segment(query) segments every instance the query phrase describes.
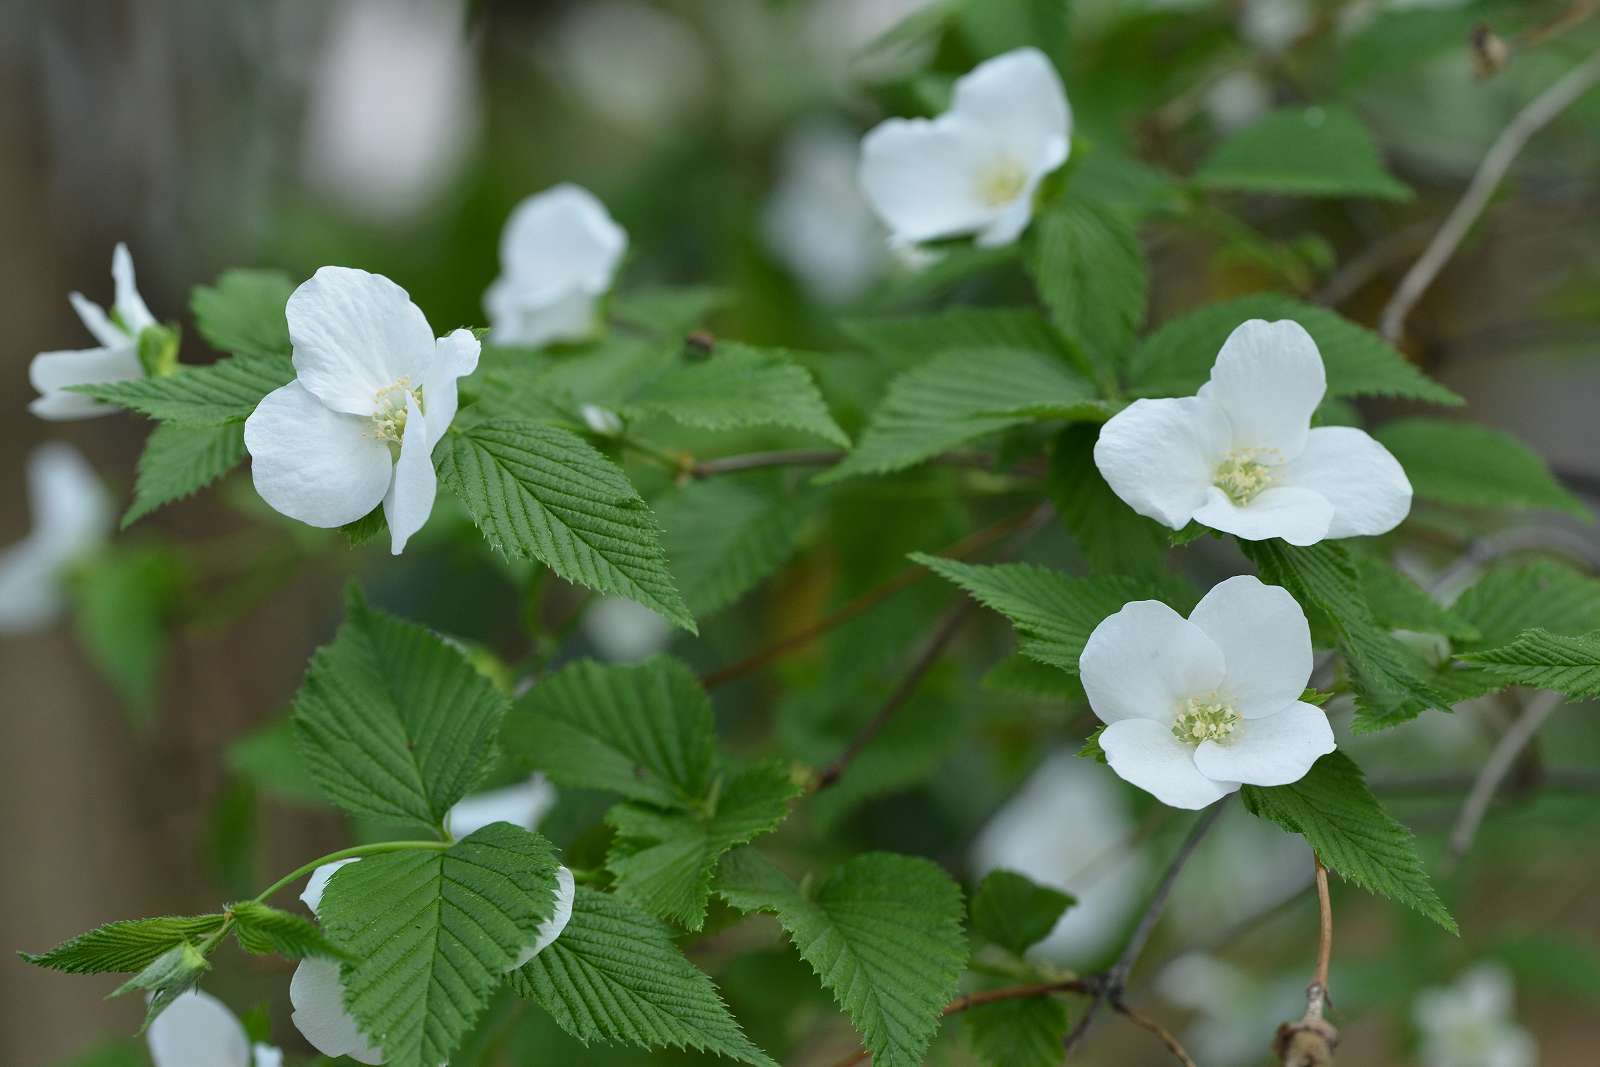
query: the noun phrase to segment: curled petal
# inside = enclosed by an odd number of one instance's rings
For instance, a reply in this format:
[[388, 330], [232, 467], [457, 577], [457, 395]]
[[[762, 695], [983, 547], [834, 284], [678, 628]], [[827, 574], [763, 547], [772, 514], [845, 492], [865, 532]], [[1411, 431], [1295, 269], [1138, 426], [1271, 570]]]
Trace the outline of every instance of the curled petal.
[[401, 287], [385, 277], [357, 269], [325, 266], [292, 293], [285, 308], [293, 347], [293, 360], [299, 383], [333, 411], [369, 416], [378, 410], [379, 393], [404, 380], [417, 387], [434, 353], [434, 337], [425, 317]]
[[1200, 388], [1199, 395], [1222, 405], [1233, 427], [1233, 448], [1275, 450], [1279, 461], [1293, 459], [1304, 449], [1311, 418], [1326, 391], [1325, 368], [1316, 344], [1303, 327], [1293, 320], [1249, 320], [1235, 329], [1222, 346], [1207, 383]]
[[1214, 691], [1225, 679], [1224, 655], [1203, 631], [1163, 603], [1149, 600], [1132, 602], [1101, 622], [1091, 634], [1080, 657], [1080, 677], [1095, 714], [1106, 724], [1134, 718], [1155, 720], [1167, 730], [1181, 703], [1189, 697]]
[[1023, 164], [1036, 179], [1060, 166], [1068, 156], [1072, 124], [1071, 112], [1060, 78], [1048, 58], [1038, 48], [1023, 47], [985, 61], [955, 83], [950, 114], [979, 127], [1010, 156]]
[[539, 926], [534, 942], [521, 952], [509, 969], [516, 969], [527, 963], [556, 940], [566, 927], [571, 917], [575, 893], [575, 880], [569, 869], [563, 866], [556, 871], [557, 885], [553, 914]]
[[436, 341], [433, 355], [424, 373], [422, 384], [430, 447], [438, 442], [453, 421], [457, 409], [458, 395], [458, 379], [474, 372], [477, 368], [481, 345], [470, 329], [458, 329]]
[[1328, 537], [1334, 508], [1325, 497], [1308, 489], [1286, 486], [1275, 486], [1261, 492], [1244, 505], [1237, 505], [1218, 488], [1209, 489], [1205, 503], [1194, 512], [1194, 519], [1205, 526], [1249, 540], [1280, 538], [1295, 546], [1308, 546]]
[[485, 307], [491, 323], [491, 340], [494, 344], [537, 348], [556, 342], [585, 340], [595, 334], [598, 323], [598, 296], [573, 286], [558, 290], [527, 290], [508, 277], [501, 277], [492, 284], [485, 295]]
[[239, 1019], [220, 1000], [196, 988], [181, 994], [151, 1022], [146, 1032], [146, 1039], [154, 1067], [251, 1067], [251, 1054], [247, 1034]]
[[113, 526], [113, 506], [105, 489], [82, 454], [64, 442], [47, 442], [29, 452], [26, 469], [29, 502], [36, 534], [49, 543], [60, 560], [68, 561], [96, 547], [109, 536]]
[[323, 957], [309, 957], [300, 961], [291, 980], [289, 993], [292, 1006], [291, 1020], [302, 1035], [317, 1051], [328, 1057], [348, 1056], [362, 1064], [375, 1065], [384, 1063], [383, 1051], [373, 1046], [344, 1005], [344, 990], [338, 962]]
[[113, 413], [116, 408], [88, 396], [64, 390], [69, 386], [130, 380], [144, 376], [135, 345], [121, 337], [115, 346], [90, 349], [41, 352], [34, 357], [29, 366], [30, 383], [42, 395], [30, 403], [30, 411], [37, 416], [55, 421], [80, 419]]
[[1409, 513], [1413, 489], [1401, 465], [1386, 448], [1362, 430], [1348, 427], [1321, 427], [1310, 430], [1304, 452], [1277, 471], [1281, 484], [1312, 490], [1328, 500], [1334, 509], [1326, 536], [1334, 538], [1383, 534], [1397, 526]]
[[114, 323], [102, 308], [75, 291], [68, 294], [69, 302], [86, 328], [102, 346], [114, 347], [126, 345], [130, 339], [129, 334]]
[[1203, 808], [1238, 789], [1238, 782], [1213, 780], [1196, 767], [1193, 748], [1173, 737], [1169, 724], [1146, 719], [1128, 719], [1110, 724], [1100, 735], [1100, 744], [1112, 769], [1126, 781], [1150, 793], [1163, 803], [1173, 807], [1195, 810]]
[[156, 324], [156, 320], [147, 307], [137, 289], [131, 256], [125, 244], [119, 242], [113, 251], [112, 272], [115, 288], [114, 308], [127, 334], [136, 339], [145, 328]]
[[0, 551], [0, 633], [27, 633], [48, 627], [66, 611], [67, 601], [60, 571], [61, 561], [53, 546], [41, 537], [32, 536]]
[[1188, 620], [1207, 634], [1223, 652], [1227, 676], [1223, 689], [1233, 707], [1246, 719], [1275, 714], [1300, 698], [1311, 675], [1313, 656], [1307, 618], [1297, 601], [1282, 587], [1266, 585], [1253, 575], [1234, 576], [1213, 587], [1191, 613]]
[[266, 395], [245, 423], [244, 440], [252, 459], [252, 479], [260, 496], [278, 512], [313, 526], [329, 528], [343, 525], [365, 516], [386, 497], [394, 465], [388, 447], [374, 436], [372, 420], [331, 410], [298, 382], [291, 382]]
[[1181, 529], [1208, 499], [1217, 467], [1229, 449], [1230, 431], [1225, 413], [1215, 403], [1196, 397], [1139, 400], [1111, 418], [1102, 428], [1093, 451], [1096, 466], [1114, 492], [1139, 514], [1147, 516], [1172, 529]]
[[1204, 741], [1194, 751], [1194, 764], [1208, 777], [1262, 786], [1284, 785], [1300, 780], [1320, 757], [1334, 750], [1335, 741], [1325, 713], [1313, 705], [1296, 701], [1277, 713], [1241, 722], [1232, 735], [1223, 742]]
[[863, 138], [859, 174], [861, 187], [870, 205], [891, 230], [895, 242], [909, 244], [976, 231], [994, 222], [999, 212], [981, 197], [980, 168], [992, 153], [981, 128], [948, 116], [937, 119], [887, 119]]
[[394, 555], [401, 554], [409, 538], [425, 524], [435, 501], [437, 486], [437, 476], [432, 463], [428, 424], [413, 395], [407, 392], [407, 419], [398, 460], [394, 464], [392, 481], [382, 500], [386, 519], [391, 533], [391, 550]]

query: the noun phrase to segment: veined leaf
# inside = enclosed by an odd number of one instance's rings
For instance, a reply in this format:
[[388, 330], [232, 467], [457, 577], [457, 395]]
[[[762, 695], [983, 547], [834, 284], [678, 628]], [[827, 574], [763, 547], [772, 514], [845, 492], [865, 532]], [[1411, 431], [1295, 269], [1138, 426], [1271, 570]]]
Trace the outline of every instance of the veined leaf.
[[1067, 356], [1059, 338], [1043, 315], [1031, 308], [994, 308], [957, 305], [926, 314], [851, 318], [838, 324], [847, 336], [870, 351], [894, 358], [920, 361], [939, 352], [954, 349], [1008, 348]]
[[156, 1018], [177, 998], [195, 987], [203, 974], [211, 967], [203, 951], [185, 940], [159, 956], [137, 974], [112, 992], [113, 997], [138, 992], [145, 993], [146, 1013], [138, 1032], [143, 1033]]
[[1536, 627], [1525, 631], [1512, 641], [1499, 647], [1464, 655], [1460, 658], [1512, 683], [1546, 689], [1576, 697], [1600, 697], [1600, 631], [1578, 636], [1557, 635]]
[[168, 423], [192, 427], [209, 427], [247, 419], [265, 395], [295, 379], [294, 367], [287, 356], [253, 357], [234, 356], [204, 366], [186, 366], [172, 375], [68, 387], [73, 390]]
[[1151, 575], [1164, 572], [1172, 532], [1132, 510], [1110, 489], [1093, 461], [1093, 448], [1098, 435], [1098, 427], [1072, 426], [1062, 431], [1051, 447], [1047, 492], [1085, 559], [1095, 571], [1114, 574]]
[[1495, 508], [1546, 508], [1563, 511], [1593, 521], [1585, 505], [1557, 482], [1540, 457], [1512, 435], [1499, 430], [1461, 420], [1415, 417], [1388, 422], [1375, 435], [1404, 467], [1418, 497], [1452, 505]]
[[1079, 199], [1071, 198], [1036, 220], [1036, 244], [1029, 265], [1036, 286], [1058, 329], [1073, 341], [1095, 376], [1106, 384], [1116, 383], [1144, 317], [1148, 293], [1148, 277], [1143, 253], [1136, 234], [1125, 219]]
[[618, 322], [663, 338], [681, 338], [692, 329], [703, 325], [712, 313], [731, 302], [731, 294], [726, 290], [705, 286], [693, 287], [655, 287], [613, 295], [608, 310], [609, 317]]
[[1450, 609], [1481, 632], [1477, 639], [1457, 642], [1459, 651], [1474, 651], [1506, 644], [1524, 631], [1535, 627], [1559, 634], [1579, 634], [1600, 629], [1600, 581], [1567, 565], [1550, 560], [1493, 565], [1459, 596]]
[[134, 501], [122, 519], [123, 529], [164, 505], [187, 497], [207, 486], [239, 464], [245, 456], [242, 426], [236, 422], [202, 428], [164, 422], [152, 429], [139, 460]]
[[720, 341], [709, 359], [674, 366], [630, 394], [622, 412], [630, 417], [662, 415], [688, 426], [711, 430], [725, 430], [759, 426], [775, 426], [804, 431], [846, 448], [850, 439], [836, 424], [809, 373], [785, 352]]
[[1197, 168], [1191, 181], [1206, 189], [1316, 197], [1366, 197], [1395, 200], [1411, 199], [1412, 191], [1386, 171], [1372, 137], [1359, 118], [1343, 107], [1318, 106], [1303, 108], [1283, 108], [1271, 112], [1218, 145]]
[[1004, 1000], [979, 1006], [963, 1014], [960, 1024], [970, 1046], [979, 1059], [993, 1067], [1056, 1067], [1062, 1059], [1062, 1044], [1069, 1025], [1068, 1007], [1057, 997], [1029, 997]]
[[1361, 586], [1376, 620], [1387, 629], [1440, 634], [1458, 640], [1473, 640], [1481, 635], [1476, 626], [1434, 600], [1432, 596], [1409, 578], [1384, 562], [1375, 553], [1355, 551], [1351, 553], [1360, 573]]
[[970, 905], [973, 931], [990, 941], [1018, 954], [1049, 935], [1064, 912], [1077, 902], [1073, 896], [1051, 887], [1039, 885], [1020, 873], [1003, 869], [990, 872], [983, 880]]
[[224, 916], [218, 913], [196, 916], [166, 916], [108, 923], [70, 939], [41, 954], [20, 953], [22, 959], [31, 964], [72, 974], [88, 974], [141, 971], [173, 948], [202, 938], [222, 927]]
[[261, 955], [275, 954], [287, 959], [298, 959], [310, 956], [321, 956], [337, 959], [347, 958], [345, 951], [327, 938], [316, 924], [300, 916], [252, 900], [230, 905], [228, 910], [234, 917], [233, 932], [241, 947], [251, 953]]
[[284, 272], [273, 270], [235, 269], [223, 273], [212, 286], [196, 286], [189, 301], [200, 333], [217, 350], [239, 355], [261, 357], [288, 356], [292, 349], [286, 318], [286, 304], [295, 287], [293, 280]]
[[729, 606], [757, 586], [790, 559], [796, 549], [814, 493], [787, 488], [781, 473], [755, 472], [749, 475], [693, 481], [653, 502], [663, 533], [663, 543], [686, 603], [695, 616], [703, 618]]

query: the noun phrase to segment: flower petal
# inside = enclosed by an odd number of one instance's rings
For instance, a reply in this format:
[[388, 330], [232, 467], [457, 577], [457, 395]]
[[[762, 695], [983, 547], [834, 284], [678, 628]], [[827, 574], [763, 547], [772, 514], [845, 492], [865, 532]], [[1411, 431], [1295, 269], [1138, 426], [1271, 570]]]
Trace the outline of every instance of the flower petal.
[[1070, 108], [1060, 78], [1048, 58], [1038, 48], [1023, 47], [985, 61], [955, 82], [949, 114], [984, 131], [991, 142], [1022, 164], [1035, 179], [1063, 164], [1068, 155], [1072, 123]]
[[1241, 722], [1226, 742], [1205, 741], [1196, 746], [1193, 763], [1208, 777], [1262, 786], [1284, 785], [1301, 780], [1317, 759], [1335, 749], [1335, 741], [1325, 713], [1313, 705], [1296, 701], [1277, 713]]
[[1345, 427], [1319, 427], [1310, 431], [1303, 453], [1277, 470], [1280, 484], [1309, 489], [1328, 499], [1334, 509], [1327, 536], [1332, 538], [1382, 534], [1396, 527], [1409, 513], [1413, 489], [1401, 465], [1384, 446], [1360, 429]]
[[115, 347], [125, 345], [130, 339], [130, 335], [115, 324], [101, 307], [75, 291], [68, 294], [69, 302], [86, 328], [102, 346]]
[[119, 242], [114, 249], [112, 263], [112, 272], [115, 288], [114, 308], [127, 334], [136, 339], [145, 328], [156, 324], [156, 320], [145, 304], [136, 287], [134, 269], [129, 251], [124, 243]]
[[245, 1029], [234, 1013], [215, 997], [198, 989], [194, 989], [177, 996], [168, 1007], [151, 1022], [146, 1032], [146, 1040], [154, 1067], [251, 1067], [250, 1047]]
[[332, 1058], [347, 1056], [362, 1064], [375, 1065], [384, 1063], [383, 1052], [373, 1046], [344, 1005], [344, 991], [338, 962], [322, 957], [308, 957], [300, 961], [291, 980], [289, 992], [292, 1007], [291, 1020], [302, 1035], [319, 1053]]
[[447, 830], [455, 838], [465, 837], [492, 823], [503, 821], [533, 831], [557, 800], [556, 788], [542, 774], [535, 774], [523, 782], [467, 796], [451, 807], [446, 817]]
[[90, 397], [64, 390], [69, 386], [129, 380], [143, 377], [143, 370], [138, 359], [136, 346], [121, 338], [116, 346], [89, 349], [41, 352], [34, 356], [29, 368], [30, 383], [42, 395], [30, 404], [30, 411], [37, 416], [53, 420], [79, 419], [113, 413], [117, 408]]
[[287, 324], [293, 345], [293, 360], [300, 383], [332, 410], [365, 416], [376, 412], [379, 393], [406, 378], [413, 388], [422, 382], [422, 375], [434, 352], [434, 336], [421, 310], [411, 302], [405, 290], [385, 277], [357, 269], [325, 266], [293, 292], [286, 305]]
[[1205, 503], [1194, 512], [1194, 519], [1205, 526], [1249, 540], [1280, 538], [1297, 547], [1315, 544], [1327, 536], [1333, 515], [1333, 506], [1322, 495], [1306, 489], [1286, 486], [1275, 486], [1259, 493], [1244, 506], [1237, 505], [1221, 490], [1213, 487], [1208, 492]]
[[1103, 425], [1093, 451], [1096, 467], [1116, 494], [1137, 512], [1173, 529], [1181, 529], [1205, 502], [1211, 490], [1216, 469], [1229, 448], [1230, 433], [1226, 416], [1218, 405], [1197, 397], [1158, 399], [1139, 399]]
[[554, 909], [551, 916], [539, 925], [535, 941], [523, 950], [507, 970], [514, 970], [524, 965], [555, 941], [564, 930], [571, 918], [575, 893], [575, 880], [570, 870], [563, 865], [556, 872], [557, 885]]
[[331, 410], [297, 381], [268, 393], [245, 422], [245, 445], [252, 458], [252, 479], [261, 498], [282, 514], [316, 527], [335, 528], [365, 516], [383, 500], [392, 478], [394, 464], [387, 446], [373, 435], [371, 420]]
[[989, 225], [999, 213], [980, 196], [979, 168], [993, 154], [980, 128], [947, 116], [936, 119], [889, 119], [868, 132], [863, 141], [858, 180], [870, 205], [890, 229], [894, 242], [909, 244], [971, 232]]
[[1095, 714], [1106, 724], [1134, 718], [1156, 720], [1168, 730], [1181, 702], [1191, 696], [1214, 691], [1226, 677], [1222, 651], [1201, 629], [1158, 600], [1133, 601], [1098, 624], [1091, 634], [1080, 657], [1080, 678]]
[[393, 555], [401, 554], [409, 538], [425, 524], [434, 505], [437, 488], [437, 476], [432, 463], [428, 424], [413, 395], [407, 392], [407, 419], [398, 460], [394, 464], [392, 481], [382, 501], [386, 518], [391, 534], [391, 550]]
[[320, 865], [311, 874], [304, 889], [300, 895], [300, 899], [314, 915], [318, 912], [323, 894], [330, 879], [341, 868], [349, 864], [358, 862], [359, 857], [340, 860]]
[[1150, 793], [1163, 803], [1173, 807], [1195, 810], [1205, 807], [1239, 788], [1236, 782], [1212, 780], [1197, 768], [1192, 747], [1174, 737], [1169, 724], [1145, 719], [1128, 719], [1109, 724], [1100, 735], [1099, 742], [1112, 769], [1126, 781]]
[[457, 410], [459, 378], [473, 373], [477, 367], [481, 346], [471, 330], [460, 328], [435, 342], [434, 352], [423, 374], [422, 385], [430, 448], [439, 441], [452, 423]]
[[49, 626], [64, 613], [67, 603], [61, 576], [61, 559], [48, 540], [35, 535], [0, 551], [0, 633], [25, 633], [39, 630]]
[[613, 220], [600, 200], [586, 189], [566, 182], [523, 200], [510, 215], [501, 236], [500, 255], [504, 274], [526, 292], [559, 293], [576, 289], [595, 296], [607, 292], [628, 245], [627, 233]]
[[574, 286], [554, 291], [525, 289], [509, 277], [501, 276], [485, 292], [484, 304], [491, 323], [490, 340], [497, 345], [541, 347], [554, 342], [586, 340], [596, 332], [598, 321], [598, 297]]
[[67, 561], [96, 547], [109, 536], [113, 526], [113, 507], [107, 492], [82, 454], [64, 442], [48, 442], [33, 449], [28, 455], [26, 468], [29, 504], [35, 533], [50, 543], [58, 558]]
[[1301, 696], [1311, 675], [1313, 656], [1308, 623], [1300, 604], [1282, 587], [1267, 585], [1252, 575], [1238, 575], [1215, 585], [1189, 615], [1189, 621], [1206, 633], [1222, 651], [1227, 669], [1223, 689], [1235, 709], [1246, 719], [1276, 714]]
[[252, 1067], [283, 1067], [283, 1054], [280, 1048], [262, 1043], [257, 1043], [252, 1046]]
[[1303, 327], [1293, 320], [1249, 320], [1235, 329], [1222, 346], [1208, 381], [1197, 394], [1221, 404], [1233, 426], [1233, 448], [1275, 449], [1279, 463], [1297, 457], [1304, 448], [1311, 418], [1326, 390], [1325, 368], [1316, 344]]

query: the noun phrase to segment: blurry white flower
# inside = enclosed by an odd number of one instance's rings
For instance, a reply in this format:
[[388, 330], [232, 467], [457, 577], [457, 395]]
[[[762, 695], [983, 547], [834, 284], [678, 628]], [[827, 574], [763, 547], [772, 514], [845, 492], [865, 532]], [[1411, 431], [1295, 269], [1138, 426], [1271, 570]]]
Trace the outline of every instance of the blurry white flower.
[[91, 349], [41, 352], [34, 357], [29, 368], [30, 383], [41, 395], [30, 403], [29, 409], [34, 415], [51, 420], [72, 420], [108, 414], [118, 409], [84, 395], [66, 391], [66, 387], [135, 379], [145, 375], [138, 353], [138, 338], [144, 329], [157, 323], [136, 289], [133, 265], [126, 244], [118, 243], [113, 252], [112, 271], [115, 287], [115, 300], [110, 314], [77, 292], [69, 293], [69, 302], [99, 346]]
[[535, 774], [524, 782], [470, 795], [457, 802], [448, 812], [445, 820], [448, 833], [457, 838], [465, 837], [494, 822], [506, 822], [530, 831], [535, 830], [544, 816], [555, 804], [558, 795], [555, 788], [542, 774]]
[[863, 138], [860, 182], [870, 204], [891, 230], [894, 242], [913, 243], [971, 233], [982, 247], [1013, 243], [1031, 220], [1034, 194], [1040, 181], [1066, 161], [1070, 149], [1071, 115], [1064, 89], [1050, 61], [1036, 48], [1022, 48], [985, 61], [955, 83], [951, 109], [934, 119], [888, 119]]
[[1274, 53], [1283, 51], [1309, 30], [1313, 25], [1315, 14], [1308, 0], [1246, 0], [1240, 18], [1240, 33], [1245, 40], [1265, 52]]
[[1412, 489], [1401, 466], [1385, 448], [1364, 431], [1348, 427], [1310, 427], [1311, 418], [1326, 390], [1324, 365], [1313, 338], [1296, 322], [1249, 320], [1234, 330], [1223, 344], [1206, 384], [1192, 397], [1137, 400], [1104, 424], [1094, 449], [1095, 464], [1117, 495], [1137, 512], [1176, 530], [1193, 521], [1251, 541], [1277, 537], [1300, 547], [1331, 538], [1387, 533], [1409, 513]]
[[580, 406], [580, 415], [589, 430], [599, 435], [607, 437], [616, 437], [622, 433], [624, 425], [619, 415], [610, 409], [593, 404], [585, 403]]
[[1482, 964], [1462, 975], [1452, 987], [1427, 989], [1417, 996], [1412, 1013], [1423, 1040], [1419, 1059], [1423, 1067], [1533, 1067], [1538, 1058], [1534, 1038], [1513, 1020], [1513, 988], [1510, 975], [1499, 965]]
[[571, 5], [556, 26], [549, 47], [542, 57], [573, 95], [609, 121], [653, 134], [669, 131], [709, 94], [711, 62], [704, 42], [693, 27], [680, 18], [657, 7], [632, 0], [589, 0]]
[[154, 1067], [282, 1067], [282, 1052], [274, 1046], [258, 1043], [252, 1046], [241, 1022], [219, 999], [197, 989], [180, 994], [150, 1025], [146, 1032], [146, 1040]]
[[346, 0], [327, 6], [330, 20], [325, 47], [313, 76], [306, 127], [305, 166], [308, 178], [322, 190], [337, 195], [346, 207], [375, 217], [400, 217], [416, 211], [452, 177], [471, 150], [479, 125], [480, 105], [473, 45], [463, 37], [460, 5], [429, 0]]
[[782, 176], [766, 206], [762, 225], [769, 247], [795, 274], [818, 301], [833, 304], [846, 303], [862, 293], [885, 267], [884, 231], [861, 194], [856, 178], [859, 161], [859, 141], [841, 126], [816, 124], [804, 127], [787, 140], [782, 153]]
[[584, 613], [582, 627], [585, 636], [606, 661], [627, 663], [637, 662], [665, 649], [672, 638], [672, 625], [657, 614], [631, 600], [618, 597], [606, 597], [596, 601]]
[[469, 329], [459, 329], [436, 341], [426, 318], [400, 287], [387, 278], [351, 268], [324, 267], [292, 293], [286, 308], [297, 379], [265, 396], [245, 423], [244, 440], [252, 459], [252, 478], [261, 497], [278, 512], [313, 526], [332, 528], [360, 519], [382, 502], [395, 555], [428, 519], [438, 486], [430, 453], [457, 413], [457, 379], [475, 370], [480, 345]]
[[601, 202], [585, 189], [566, 182], [524, 200], [513, 210], [502, 233], [500, 251], [502, 273], [485, 293], [484, 301], [492, 329], [490, 340], [499, 345], [541, 346], [553, 341], [578, 341], [593, 335], [598, 324], [597, 304], [609, 289], [627, 246], [627, 234], [612, 219]]
[[65, 443], [53, 442], [36, 447], [28, 455], [26, 469], [28, 496], [33, 526], [27, 538], [0, 551], [0, 633], [31, 631], [48, 625], [58, 617], [66, 605], [64, 582], [66, 569], [105, 543], [113, 523], [110, 499], [81, 454]]
[[1273, 103], [1272, 91], [1269, 83], [1261, 75], [1249, 70], [1236, 70], [1219, 77], [1205, 93], [1204, 107], [1213, 124], [1224, 133], [1231, 132], [1248, 125], [1267, 111]]
[[979, 875], [998, 868], [1014, 870], [1035, 881], [1073, 894], [1078, 902], [1064, 913], [1052, 932], [1029, 953], [1052, 962], [1082, 962], [1111, 947], [1129, 914], [1138, 906], [1148, 866], [1144, 853], [1131, 845], [1134, 828], [1120, 791], [1098, 765], [1061, 751], [1048, 757], [1018, 792], [983, 828], [973, 844], [972, 864]]
[[1163, 968], [1157, 979], [1157, 990], [1171, 1003], [1200, 1015], [1185, 1031], [1182, 1042], [1206, 1067], [1244, 1067], [1261, 1063], [1267, 1035], [1271, 1035], [1282, 1020], [1297, 1016], [1304, 1007], [1304, 984], [1298, 976], [1261, 981], [1227, 962], [1194, 953], [1178, 958]]
[[[1184, 876], [1176, 887], [1168, 910], [1173, 923], [1189, 942], [1197, 942], [1215, 938], [1220, 931], [1252, 919], [1294, 895], [1303, 894], [1312, 881], [1313, 852], [1300, 835], [1286, 833], [1275, 824], [1251, 815], [1240, 806], [1229, 806], [1184, 869]], [[1298, 980], [1299, 995], [1303, 998], [1303, 980]]]
[[1281, 785], [1300, 780], [1319, 757], [1334, 750], [1334, 737], [1323, 711], [1299, 700], [1311, 673], [1312, 653], [1308, 624], [1300, 606], [1287, 591], [1247, 575], [1230, 578], [1212, 588], [1186, 620], [1165, 604], [1152, 600], [1131, 602], [1095, 627], [1080, 658], [1081, 680], [1095, 714], [1106, 724], [1099, 741], [1116, 774], [1173, 807], [1199, 809], [1238, 789], [1240, 784]]

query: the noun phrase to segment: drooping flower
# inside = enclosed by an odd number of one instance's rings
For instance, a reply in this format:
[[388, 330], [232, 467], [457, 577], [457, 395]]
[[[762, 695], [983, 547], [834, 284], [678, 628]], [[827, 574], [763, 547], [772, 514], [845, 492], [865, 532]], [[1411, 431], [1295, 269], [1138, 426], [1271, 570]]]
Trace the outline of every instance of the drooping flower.
[[286, 308], [297, 379], [265, 396], [246, 422], [244, 436], [252, 461], [252, 478], [261, 497], [278, 512], [313, 526], [332, 528], [360, 519], [382, 503], [395, 555], [427, 520], [434, 502], [438, 482], [430, 455], [457, 412], [457, 379], [476, 369], [480, 345], [469, 329], [458, 329], [436, 341], [427, 320], [401, 287], [382, 276], [351, 268], [324, 267], [292, 293]]
[[1312, 651], [1307, 617], [1285, 589], [1265, 585], [1253, 576], [1235, 576], [1212, 588], [1186, 619], [1165, 604], [1152, 600], [1131, 602], [1096, 626], [1080, 657], [1081, 681], [1095, 713], [1106, 725], [1098, 741], [1116, 774], [1173, 807], [1199, 810], [1243, 785], [1284, 785], [1301, 779], [1319, 757], [1335, 749], [1334, 737], [1324, 712], [1300, 699], [1312, 670]]
[[887, 265], [883, 228], [864, 200], [856, 180], [860, 155], [859, 142], [846, 130], [835, 125], [811, 124], [800, 129], [783, 145], [780, 181], [764, 208], [763, 229], [767, 243], [818, 302], [841, 305], [861, 295]]
[[1410, 511], [1412, 488], [1399, 462], [1364, 430], [1338, 426], [1311, 428], [1311, 418], [1326, 390], [1325, 370], [1314, 339], [1296, 322], [1251, 320], [1237, 327], [1223, 344], [1206, 384], [1192, 397], [1137, 400], [1104, 424], [1094, 449], [1095, 463], [1112, 490], [1135, 511], [1176, 530], [1193, 521], [1248, 540], [1278, 538], [1302, 547], [1329, 538], [1382, 534], [1398, 525]]
[[890, 229], [894, 243], [909, 244], [973, 233], [979, 246], [1001, 246], [1015, 241], [1031, 219], [1034, 194], [1041, 180], [1064, 163], [1069, 155], [1072, 117], [1064, 89], [1049, 59], [1036, 48], [1024, 47], [983, 62], [955, 83], [951, 109], [934, 119], [888, 119], [863, 138], [860, 182], [870, 204]]
[[139, 357], [139, 337], [146, 328], [157, 324], [137, 290], [131, 257], [125, 244], [118, 243], [113, 252], [112, 273], [115, 285], [115, 300], [110, 314], [77, 292], [68, 294], [71, 305], [100, 346], [88, 349], [41, 352], [34, 357], [29, 368], [30, 383], [41, 395], [29, 404], [30, 412], [48, 420], [73, 420], [109, 414], [117, 408], [84, 395], [66, 390], [70, 386], [114, 382], [144, 377], [145, 371]]
[[1533, 1036], [1515, 1022], [1513, 1014], [1513, 991], [1510, 975], [1499, 965], [1482, 964], [1463, 974], [1452, 987], [1427, 989], [1417, 997], [1412, 1014], [1423, 1038], [1419, 1061], [1425, 1067], [1533, 1067], [1538, 1058]]
[[502, 273], [485, 293], [484, 302], [491, 325], [491, 339], [494, 344], [537, 347], [556, 341], [581, 341], [593, 335], [598, 325], [597, 305], [608, 291], [627, 246], [627, 236], [592, 193], [566, 182], [523, 200], [513, 211], [502, 234], [500, 250]]
[[98, 549], [108, 538], [113, 524], [110, 500], [83, 456], [68, 444], [53, 442], [36, 447], [28, 456], [26, 470], [28, 495], [33, 527], [27, 538], [0, 551], [0, 633], [30, 631], [50, 624], [62, 613], [66, 603], [64, 575], [74, 563]]
[[219, 999], [195, 988], [180, 995], [152, 1021], [146, 1032], [147, 1044], [154, 1067], [282, 1067], [282, 1051], [264, 1043], [252, 1044], [241, 1021]]

